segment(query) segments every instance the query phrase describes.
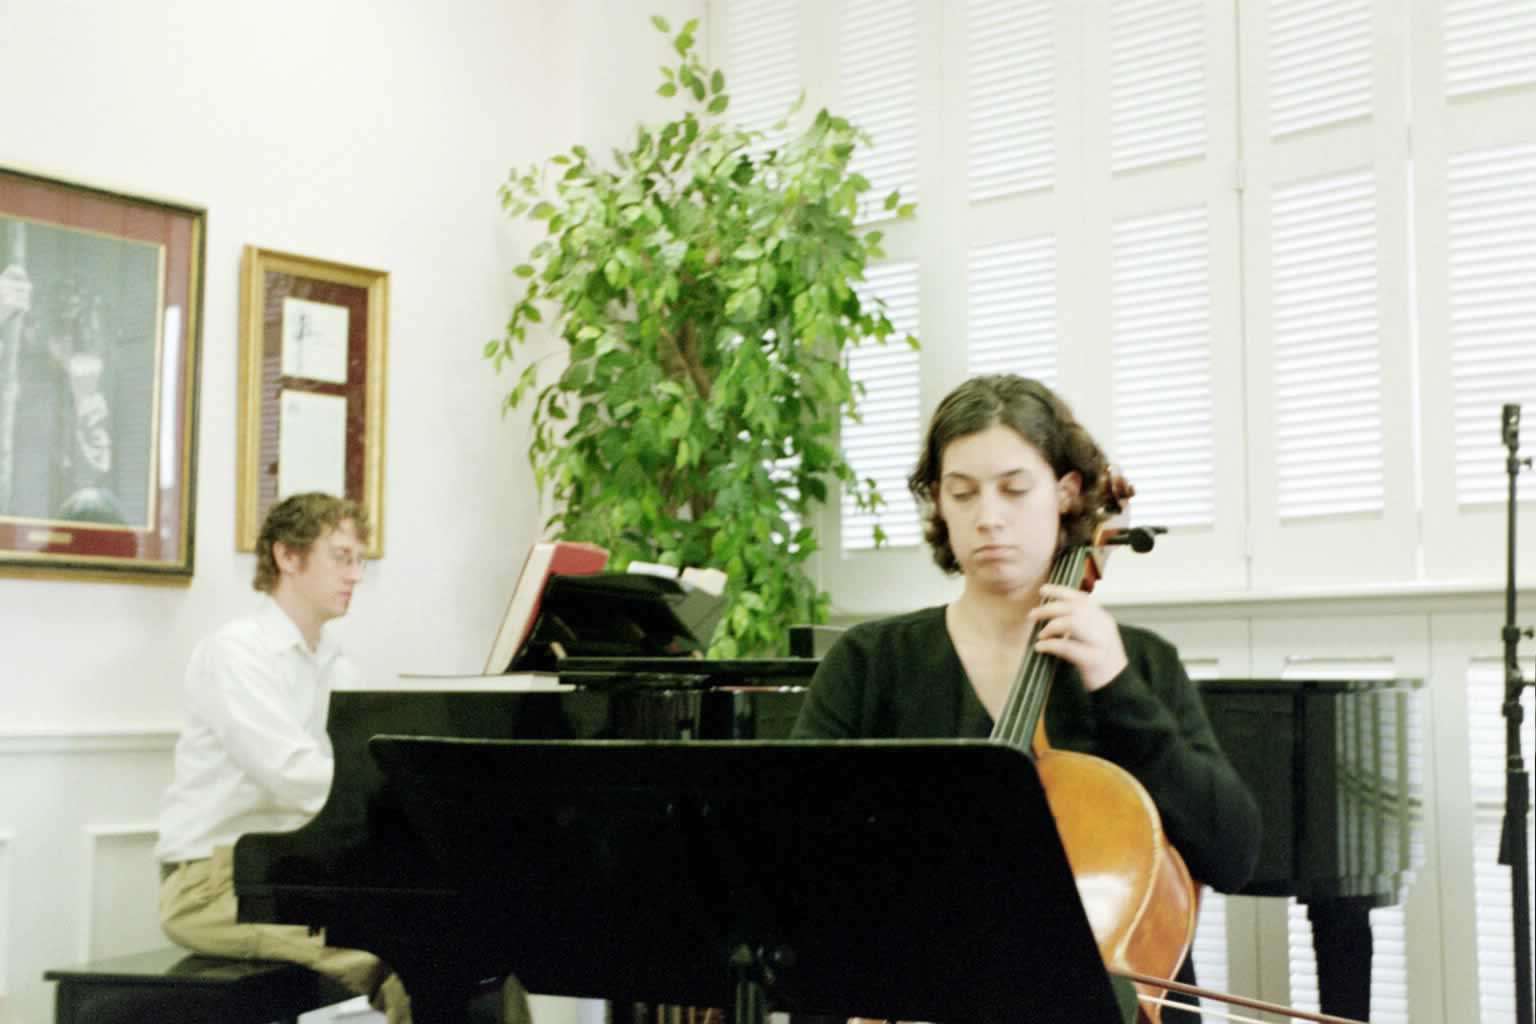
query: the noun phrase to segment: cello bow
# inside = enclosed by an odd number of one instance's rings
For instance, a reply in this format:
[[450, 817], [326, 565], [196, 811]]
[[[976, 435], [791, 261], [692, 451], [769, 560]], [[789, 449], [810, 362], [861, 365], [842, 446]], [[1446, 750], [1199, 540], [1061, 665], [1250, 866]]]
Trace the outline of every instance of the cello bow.
[[[1322, 1024], [1367, 1024], [1359, 1020], [1303, 1010], [1257, 999], [1212, 990], [1150, 975], [1115, 969], [1110, 973], [1137, 984], [1224, 1003], [1256, 1011]], [[1138, 991], [1138, 997], [1142, 1003], [1151, 1003], [1168, 1010], [1189, 1013], [1203, 1013], [1202, 1009], [1170, 1001]], [[1258, 1018], [1253, 1018], [1217, 1012], [1212, 1014], [1236, 1021], [1256, 1022]]]

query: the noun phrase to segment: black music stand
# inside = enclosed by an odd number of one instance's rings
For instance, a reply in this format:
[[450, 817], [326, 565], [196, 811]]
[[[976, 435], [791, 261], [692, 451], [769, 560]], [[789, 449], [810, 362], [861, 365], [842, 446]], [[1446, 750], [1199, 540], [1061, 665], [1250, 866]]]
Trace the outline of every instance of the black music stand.
[[[481, 961], [515, 973], [530, 991], [610, 1000], [729, 1008], [733, 1024], [762, 1024], [769, 1010], [960, 1022], [1117, 1024], [1121, 1017], [1031, 759], [1020, 750], [986, 741], [865, 741], [834, 743], [509, 741], [377, 736], [369, 744], [405, 815], [464, 906], [474, 908]], [[417, 1004], [411, 964], [394, 963], [412, 996], [418, 1024], [450, 1021], [457, 1010]]]

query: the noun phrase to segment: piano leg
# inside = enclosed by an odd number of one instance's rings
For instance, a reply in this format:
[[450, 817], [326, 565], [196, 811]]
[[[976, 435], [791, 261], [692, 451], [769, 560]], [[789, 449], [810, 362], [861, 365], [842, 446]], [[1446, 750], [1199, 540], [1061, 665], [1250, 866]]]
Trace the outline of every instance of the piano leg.
[[1368, 912], [1375, 901], [1370, 896], [1313, 901], [1307, 904], [1308, 917], [1311, 924], [1318, 980], [1321, 1013], [1369, 1021], [1370, 992], [1373, 945]]

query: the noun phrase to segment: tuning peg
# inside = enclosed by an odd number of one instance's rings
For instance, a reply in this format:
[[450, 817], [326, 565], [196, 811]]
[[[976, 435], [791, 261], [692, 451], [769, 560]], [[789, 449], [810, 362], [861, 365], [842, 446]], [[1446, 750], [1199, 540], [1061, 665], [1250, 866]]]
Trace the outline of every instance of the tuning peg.
[[1160, 526], [1147, 526], [1143, 527], [1133, 527], [1118, 531], [1106, 541], [1110, 544], [1128, 546], [1137, 553], [1145, 553], [1153, 549], [1156, 535], [1167, 533], [1167, 528]]

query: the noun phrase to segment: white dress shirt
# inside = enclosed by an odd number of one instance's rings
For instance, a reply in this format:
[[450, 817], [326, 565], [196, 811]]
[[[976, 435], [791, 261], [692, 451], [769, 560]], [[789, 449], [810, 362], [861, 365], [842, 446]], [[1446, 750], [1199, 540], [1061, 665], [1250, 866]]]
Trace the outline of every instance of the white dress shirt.
[[185, 721], [175, 749], [174, 779], [162, 799], [156, 857], [165, 864], [203, 858], [247, 833], [293, 831], [315, 815], [327, 799], [333, 772], [333, 752], [325, 726], [331, 690], [356, 686], [355, 670], [327, 629], [317, 650], [310, 650], [293, 620], [269, 597], [263, 594], [253, 614], [227, 624], [198, 645], [191, 657], [184, 684]]

